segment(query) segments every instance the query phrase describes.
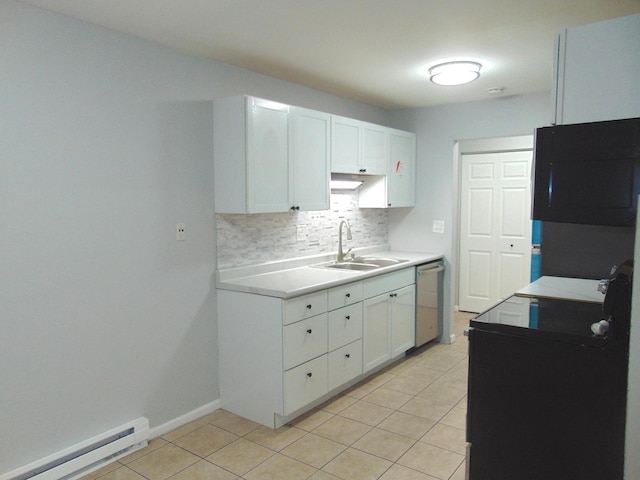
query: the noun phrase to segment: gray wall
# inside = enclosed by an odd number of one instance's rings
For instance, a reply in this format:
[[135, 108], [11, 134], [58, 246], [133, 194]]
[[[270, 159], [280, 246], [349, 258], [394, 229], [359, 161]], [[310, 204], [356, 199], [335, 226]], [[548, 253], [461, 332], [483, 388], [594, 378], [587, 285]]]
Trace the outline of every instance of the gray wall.
[[[456, 265], [452, 264], [454, 233], [454, 200], [453, 196], [454, 178], [453, 148], [456, 141], [472, 139], [531, 134], [535, 128], [550, 124], [552, 108], [550, 93], [543, 93], [523, 96], [506, 97], [484, 101], [428, 108], [396, 111], [392, 112], [391, 122], [394, 127], [417, 132], [417, 184], [416, 207], [412, 209], [392, 209], [390, 213], [390, 242], [396, 250], [432, 251], [445, 253], [448, 268], [445, 278], [445, 285], [451, 285]], [[446, 330], [450, 325], [456, 299], [452, 298], [451, 289], [445, 287], [445, 338], [452, 332]], [[445, 220], [445, 234], [432, 233], [433, 220]]]
[[[213, 203], [211, 98], [246, 93], [379, 123], [388, 120], [385, 111], [222, 64], [182, 55], [171, 50], [8, 0], [0, 0], [0, 226], [2, 230], [0, 292], [0, 475], [138, 417], [147, 415], [153, 428], [218, 400], [215, 295], [212, 281], [216, 259]], [[175, 223], [185, 222], [187, 241], [176, 242]]]

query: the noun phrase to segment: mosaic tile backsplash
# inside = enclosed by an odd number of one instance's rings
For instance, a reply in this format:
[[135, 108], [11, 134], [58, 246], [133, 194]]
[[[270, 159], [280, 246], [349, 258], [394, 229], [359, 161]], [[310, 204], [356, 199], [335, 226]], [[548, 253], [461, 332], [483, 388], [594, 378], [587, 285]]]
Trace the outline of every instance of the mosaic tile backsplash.
[[[341, 219], [346, 219], [351, 226], [352, 240], [346, 240], [346, 228], [343, 232], [343, 241], [345, 249], [383, 245], [388, 243], [388, 211], [384, 209], [359, 209], [357, 192], [351, 193], [331, 193], [331, 210], [265, 214], [216, 214], [218, 268], [222, 269], [306, 256], [336, 252], [338, 248], [338, 226]], [[301, 224], [306, 230], [306, 238], [297, 242], [297, 229]]]

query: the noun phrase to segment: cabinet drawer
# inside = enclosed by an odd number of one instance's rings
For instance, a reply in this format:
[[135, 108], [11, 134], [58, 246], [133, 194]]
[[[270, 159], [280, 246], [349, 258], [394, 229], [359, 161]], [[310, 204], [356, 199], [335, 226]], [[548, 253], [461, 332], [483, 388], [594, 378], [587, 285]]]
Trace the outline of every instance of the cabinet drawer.
[[415, 283], [415, 268], [411, 267], [369, 279], [364, 281], [364, 298], [370, 298]]
[[332, 310], [359, 302], [363, 299], [363, 286], [362, 282], [357, 282], [328, 289], [328, 310]]
[[313, 293], [284, 301], [284, 313], [283, 324], [285, 325], [314, 316], [327, 311], [327, 294], [326, 289], [322, 291]]
[[283, 360], [284, 370], [286, 370], [323, 354], [327, 352], [328, 342], [328, 335], [327, 314], [325, 313], [284, 327], [283, 350]]
[[304, 406], [328, 392], [328, 372], [327, 355], [324, 355], [283, 373], [284, 374], [284, 415], [287, 415]]
[[358, 340], [328, 354], [328, 360], [329, 376], [328, 385], [328, 389], [331, 390], [355, 378], [362, 373], [362, 340]]
[[362, 338], [363, 327], [362, 320], [363, 316], [362, 307], [362, 303], [359, 303], [328, 312], [328, 323], [329, 351], [333, 350], [354, 341]]

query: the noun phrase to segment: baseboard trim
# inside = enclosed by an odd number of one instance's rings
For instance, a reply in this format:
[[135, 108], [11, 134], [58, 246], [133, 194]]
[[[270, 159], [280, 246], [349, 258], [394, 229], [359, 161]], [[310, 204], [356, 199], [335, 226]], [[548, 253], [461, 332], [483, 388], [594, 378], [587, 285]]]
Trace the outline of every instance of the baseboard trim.
[[153, 439], [161, 436], [169, 432], [190, 422], [215, 411], [221, 407], [220, 399], [219, 399], [202, 406], [163, 424], [150, 429], [150, 438]]

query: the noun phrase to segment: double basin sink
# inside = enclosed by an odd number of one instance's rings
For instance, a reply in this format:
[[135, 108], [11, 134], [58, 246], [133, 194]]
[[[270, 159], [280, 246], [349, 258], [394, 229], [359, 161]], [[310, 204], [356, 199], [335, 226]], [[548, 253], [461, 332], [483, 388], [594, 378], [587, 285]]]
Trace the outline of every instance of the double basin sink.
[[403, 263], [409, 261], [407, 260], [381, 257], [354, 257], [350, 259], [340, 262], [335, 261], [317, 265], [314, 265], [315, 267], [363, 271], [373, 270]]

